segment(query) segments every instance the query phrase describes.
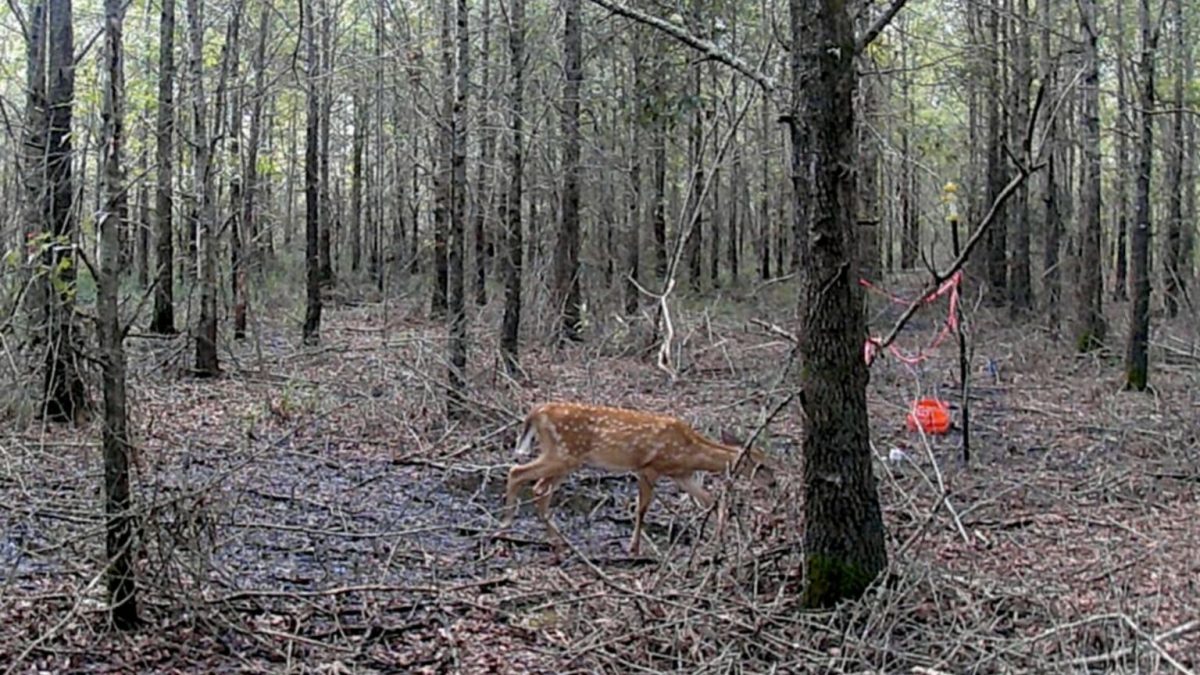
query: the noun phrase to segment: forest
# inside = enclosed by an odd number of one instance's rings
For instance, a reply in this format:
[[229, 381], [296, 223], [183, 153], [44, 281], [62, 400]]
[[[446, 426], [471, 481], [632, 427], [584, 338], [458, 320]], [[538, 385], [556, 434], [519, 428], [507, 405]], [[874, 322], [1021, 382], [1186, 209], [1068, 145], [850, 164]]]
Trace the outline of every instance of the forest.
[[301, 672], [344, 673], [1200, 673], [1200, 312], [1197, 278], [1200, 5], [1182, 0], [294, 0], [8, 0], [0, 10], [0, 488], [0, 673]]

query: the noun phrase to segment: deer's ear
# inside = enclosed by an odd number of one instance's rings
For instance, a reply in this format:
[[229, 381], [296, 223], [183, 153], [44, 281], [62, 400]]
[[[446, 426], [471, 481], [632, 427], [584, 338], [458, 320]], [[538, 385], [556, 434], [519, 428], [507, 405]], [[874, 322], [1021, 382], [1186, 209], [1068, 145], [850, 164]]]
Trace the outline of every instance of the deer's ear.
[[740, 447], [744, 445], [744, 440], [727, 429], [721, 429], [720, 434], [722, 444]]

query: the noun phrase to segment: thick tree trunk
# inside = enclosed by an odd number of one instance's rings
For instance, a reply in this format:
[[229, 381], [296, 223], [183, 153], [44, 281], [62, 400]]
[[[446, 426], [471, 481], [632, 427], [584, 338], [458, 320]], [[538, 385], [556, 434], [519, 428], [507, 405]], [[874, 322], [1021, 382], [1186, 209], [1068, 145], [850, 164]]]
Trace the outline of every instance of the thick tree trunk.
[[807, 143], [794, 156], [817, 168], [810, 187], [812, 199], [811, 269], [804, 277], [802, 305], [800, 399], [807, 421], [804, 443], [805, 528], [804, 541], [804, 604], [811, 607], [831, 606], [842, 599], [858, 597], [886, 566], [887, 558], [881, 512], [873, 474], [866, 400], [867, 368], [862, 356], [863, 323], [861, 290], [855, 277], [857, 239], [852, 215], [855, 190], [854, 172], [843, 169], [853, 162], [854, 36], [850, 17], [842, 0], [790, 0], [793, 48], [802, 52], [804, 78], [793, 83], [800, 107], [793, 123], [793, 142], [798, 141], [796, 124], [808, 125]]
[[174, 89], [175, 69], [174, 54], [175, 0], [161, 0], [160, 21], [158, 100], [156, 115], [156, 178], [155, 201], [156, 239], [156, 281], [153, 312], [150, 330], [160, 334], [174, 334], [174, 233], [172, 213], [173, 203], [173, 163], [175, 123]]
[[505, 212], [507, 240], [504, 266], [505, 302], [501, 333], [501, 349], [506, 370], [511, 376], [519, 370], [518, 353], [522, 300], [521, 285], [523, 248], [521, 212], [523, 199], [524, 141], [523, 137], [525, 57], [524, 47], [525, 27], [525, 0], [510, 0], [509, 40], [511, 89], [509, 96], [509, 126], [511, 135], [507, 160], [509, 181]]
[[1141, 75], [1139, 161], [1138, 159], [1135, 199], [1135, 219], [1131, 242], [1131, 272], [1132, 300], [1130, 307], [1127, 347], [1125, 363], [1127, 389], [1145, 391], [1148, 384], [1148, 353], [1150, 294], [1150, 256], [1151, 216], [1150, 195], [1153, 158], [1153, 111], [1155, 104], [1154, 81], [1155, 75], [1154, 62], [1158, 33], [1151, 25], [1150, 0], [1139, 0], [1139, 18], [1142, 48], [1140, 69]]
[[449, 277], [448, 319], [449, 339], [448, 396], [447, 407], [450, 417], [458, 417], [466, 412], [465, 374], [467, 361], [467, 346], [465, 300], [465, 250], [467, 182], [466, 154], [467, 142], [466, 107], [467, 103], [469, 70], [468, 0], [457, 0], [457, 24], [456, 34], [458, 50], [455, 96], [449, 122], [452, 136], [451, 153], [451, 208], [450, 247], [448, 253]]
[[1166, 150], [1167, 158], [1167, 203], [1165, 249], [1163, 253], [1164, 280], [1163, 289], [1167, 317], [1173, 318], [1178, 315], [1181, 303], [1185, 295], [1185, 279], [1183, 275], [1183, 204], [1184, 124], [1184, 87], [1186, 51], [1182, 4], [1182, 0], [1173, 0], [1173, 29], [1175, 33], [1175, 53], [1171, 142]]
[[321, 102], [319, 83], [320, 65], [318, 56], [314, 6], [318, 0], [309, 0], [305, 3], [304, 34], [306, 57], [306, 99], [305, 164], [305, 233], [306, 309], [302, 337], [305, 344], [316, 344], [319, 340], [322, 307], [319, 246], [320, 214], [320, 204], [319, 167], [318, 160]]
[[[1006, 300], [1008, 279], [1007, 258], [1007, 219], [1004, 212], [998, 212], [986, 235], [988, 294], [992, 304], [1001, 305]], [[994, 204], [1007, 179], [1005, 174], [1003, 153], [1005, 133], [1003, 108], [997, 105], [991, 107], [988, 117], [987, 203]], [[992, 58], [989, 73], [989, 99], [998, 102], [1003, 95], [1004, 81], [1001, 58]], [[1000, 8], [993, 3], [988, 20], [988, 25], [992, 46], [998, 53], [1001, 49]]]
[[319, 246], [320, 281], [323, 286], [332, 286], [335, 280], [333, 260], [333, 233], [336, 222], [330, 170], [330, 153], [333, 88], [332, 79], [334, 70], [333, 29], [333, 13], [329, 0], [319, 0], [320, 12], [313, 18], [319, 18], [321, 27], [320, 32], [321, 108], [319, 126], [320, 141], [319, 158], [319, 217], [320, 221]]
[[[1114, 35], [1116, 54], [1115, 68], [1117, 77], [1117, 106], [1118, 112], [1115, 130], [1118, 166], [1129, 167], [1131, 162], [1128, 139], [1133, 133], [1130, 106], [1128, 100], [1128, 58], [1124, 44], [1125, 27], [1122, 8], [1125, 2], [1116, 2], [1115, 6], [1116, 24]], [[1128, 268], [1127, 251], [1129, 199], [1128, 180], [1122, 176], [1116, 183], [1115, 251], [1113, 298], [1119, 301], [1127, 299], [1127, 286]]]
[[189, 69], [191, 78], [190, 91], [192, 100], [193, 148], [193, 187], [198, 199], [194, 217], [199, 267], [197, 280], [200, 287], [199, 316], [196, 329], [194, 373], [199, 376], [214, 376], [219, 373], [217, 344], [216, 287], [216, 218], [213, 186], [211, 140], [208, 131], [208, 100], [205, 94], [203, 73], [204, 21], [203, 0], [186, 0], [190, 38]]
[[450, 162], [452, 135], [448, 122], [453, 104], [454, 78], [453, 66], [454, 56], [452, 33], [452, 16], [450, 0], [440, 0], [442, 13], [440, 45], [442, 64], [442, 103], [441, 118], [444, 122], [439, 124], [436, 133], [436, 149], [431, 148], [431, 154], [437, 155], [433, 158], [435, 201], [433, 215], [434, 228], [433, 267], [433, 287], [430, 312], [431, 318], [437, 319], [444, 318], [448, 310], [448, 275], [447, 242], [449, 234], [449, 217], [451, 197]]
[[[1011, 84], [1013, 113], [1011, 118], [1010, 145], [1022, 162], [1029, 163], [1031, 150], [1025, 137], [1030, 115], [1030, 89], [1032, 81], [1031, 62], [1031, 48], [1028, 0], [1016, 0], [1016, 16], [1013, 24], [1013, 79]], [[1023, 182], [1011, 196], [1010, 227], [1012, 255], [1009, 285], [1010, 309], [1014, 317], [1025, 317], [1033, 307], [1033, 292], [1031, 276], [1029, 187], [1027, 182]]]
[[[1049, 146], [1043, 196], [1043, 221], [1042, 225], [1043, 247], [1043, 294], [1045, 298], [1044, 308], [1049, 329], [1054, 336], [1059, 334], [1061, 315], [1061, 277], [1059, 253], [1061, 235], [1063, 224], [1059, 194], [1063, 188], [1061, 184], [1063, 154], [1058, 137], [1058, 118], [1051, 113], [1047, 117], [1046, 142]], [[1058, 75], [1051, 49], [1051, 23], [1054, 17], [1051, 7], [1051, 0], [1039, 0], [1039, 13], [1041, 22], [1040, 49], [1039, 61], [1042, 81], [1047, 88], [1045, 95], [1047, 100], [1057, 99]]]
[[495, 152], [495, 134], [490, 119], [492, 103], [491, 72], [491, 0], [483, 0], [482, 15], [482, 90], [485, 94], [480, 103], [480, 126], [481, 130], [480, 159], [477, 166], [475, 191], [476, 201], [473, 217], [474, 243], [474, 302], [481, 307], [487, 303], [487, 275], [488, 247], [487, 216], [491, 211], [493, 198], [490, 182], [490, 174]]
[[581, 0], [564, 0], [564, 61], [565, 81], [563, 93], [562, 126], [563, 141], [562, 162], [563, 177], [561, 219], [555, 256], [555, 302], [561, 313], [559, 338], [574, 341], [582, 340], [581, 287], [579, 259], [580, 246], [580, 162], [581, 144], [580, 121], [580, 93], [582, 81], [582, 53]]
[[1082, 101], [1082, 117], [1080, 126], [1083, 132], [1082, 150], [1083, 154], [1081, 182], [1080, 249], [1076, 305], [1077, 317], [1075, 332], [1075, 345], [1079, 351], [1089, 351], [1103, 345], [1106, 333], [1106, 323], [1102, 312], [1101, 209], [1101, 156], [1100, 151], [1098, 26], [1095, 0], [1080, 0], [1084, 51], [1084, 73], [1081, 85]]

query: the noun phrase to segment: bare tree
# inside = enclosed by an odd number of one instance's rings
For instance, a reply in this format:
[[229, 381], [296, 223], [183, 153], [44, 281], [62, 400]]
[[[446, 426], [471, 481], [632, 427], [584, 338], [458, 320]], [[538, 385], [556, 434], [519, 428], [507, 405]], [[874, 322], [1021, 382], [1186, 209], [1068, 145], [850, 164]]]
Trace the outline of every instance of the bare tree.
[[[1011, 85], [1011, 100], [1012, 110], [1010, 136], [1013, 151], [1022, 162], [1028, 163], [1031, 148], [1023, 145], [1028, 139], [1026, 133], [1030, 115], [1030, 90], [1032, 83], [1029, 0], [1015, 0], [1015, 15], [1012, 30], [1013, 71]], [[1027, 183], [1022, 182], [1013, 195], [1009, 212], [1009, 229], [1012, 247], [1009, 286], [1010, 309], [1014, 316], [1023, 317], [1033, 308], [1033, 291], [1031, 273], [1029, 188]]]
[[77, 226], [72, 206], [75, 194], [72, 170], [72, 123], [75, 92], [72, 15], [71, 0], [36, 0], [29, 11], [25, 155], [26, 219], [40, 244], [44, 280], [31, 299], [36, 315], [32, 322], [41, 332], [37, 345], [42, 349], [42, 397], [40, 412], [45, 419], [60, 422], [75, 422], [84, 414], [89, 404], [80, 369], [78, 339], [74, 305], [76, 273], [73, 249]]
[[564, 25], [563, 52], [565, 78], [562, 109], [562, 126], [563, 142], [561, 171], [563, 175], [561, 219], [555, 255], [555, 303], [561, 313], [559, 338], [574, 341], [582, 338], [582, 306], [579, 260], [580, 243], [580, 160], [581, 144], [580, 121], [580, 93], [582, 81], [582, 53], [581, 0], [563, 0], [565, 21]]
[[450, 245], [448, 253], [449, 277], [448, 320], [449, 340], [448, 397], [448, 413], [452, 418], [465, 413], [465, 373], [467, 362], [467, 353], [465, 281], [465, 253], [467, 177], [466, 159], [467, 139], [466, 111], [470, 68], [468, 0], [456, 0], [456, 37], [458, 48], [453, 106], [450, 111], [451, 147], [451, 182]]
[[151, 330], [161, 334], [175, 333], [174, 316], [174, 233], [172, 213], [173, 203], [173, 162], [175, 123], [174, 89], [175, 75], [174, 46], [175, 20], [175, 0], [161, 0], [159, 42], [158, 105], [156, 113], [156, 179], [155, 200], [157, 268], [154, 307]]
[[511, 82], [509, 97], [509, 137], [507, 162], [509, 182], [505, 201], [506, 239], [504, 266], [505, 299], [501, 333], [501, 348], [506, 371], [513, 375], [518, 369], [518, 353], [522, 298], [521, 286], [523, 246], [522, 235], [522, 213], [524, 158], [523, 151], [525, 140], [523, 131], [524, 117], [525, 41], [525, 0], [511, 0], [509, 22], [509, 75]]
[[1153, 111], [1155, 104], [1155, 55], [1158, 39], [1158, 29], [1152, 25], [1150, 0], [1139, 0], [1139, 20], [1141, 35], [1140, 80], [1140, 131], [1135, 198], [1135, 220], [1131, 240], [1131, 284], [1132, 288], [1125, 367], [1127, 389], [1144, 391], [1148, 384], [1148, 354], [1150, 297], [1151, 293], [1149, 247], [1151, 228], [1150, 190], [1153, 161]]
[[1172, 111], [1171, 143], [1167, 150], [1166, 182], [1167, 202], [1165, 249], [1163, 253], [1164, 280], [1163, 291], [1167, 316], [1173, 318], [1178, 315], [1181, 302], [1186, 295], [1183, 268], [1183, 173], [1185, 141], [1184, 136], [1184, 86], [1186, 53], [1185, 30], [1183, 21], [1182, 0], [1174, 0], [1172, 20], [1175, 40], [1175, 54]]
[[198, 244], [200, 300], [199, 315], [195, 343], [195, 374], [202, 376], [213, 376], [219, 372], [217, 345], [216, 284], [216, 216], [213, 183], [211, 138], [208, 132], [208, 100], [205, 95], [203, 63], [204, 43], [204, 13], [203, 0], [186, 0], [190, 41], [189, 64], [193, 133], [192, 137], [194, 186], [198, 201], [194, 216]]
[[319, 250], [320, 210], [319, 166], [318, 160], [321, 102], [321, 94], [319, 82], [320, 66], [317, 45], [317, 32], [314, 6], [317, 0], [308, 0], [302, 7], [304, 12], [302, 28], [305, 42], [306, 58], [305, 82], [307, 107], [306, 118], [304, 174], [305, 178], [305, 212], [306, 310], [302, 333], [303, 341], [309, 344], [316, 343], [319, 339], [322, 306]]
[[[1050, 112], [1046, 119], [1045, 141], [1048, 148], [1047, 169], [1043, 194], [1043, 221], [1042, 225], [1043, 247], [1043, 284], [1048, 325], [1053, 334], [1058, 334], [1061, 312], [1059, 305], [1061, 301], [1061, 278], [1059, 253], [1061, 233], [1063, 229], [1061, 207], [1059, 195], [1063, 188], [1061, 167], [1064, 157], [1058, 138], [1058, 118]], [[1051, 23], [1054, 17], [1051, 0], [1039, 0], [1039, 13], [1041, 25], [1039, 63], [1041, 78], [1049, 93], [1058, 87], [1058, 71], [1053, 60], [1051, 48]]]
[[[1124, 1], [1115, 3], [1115, 25], [1114, 36], [1116, 56], [1117, 94], [1117, 118], [1115, 126], [1117, 161], [1120, 167], [1130, 167], [1129, 139], [1133, 133], [1127, 83], [1129, 78], [1128, 67], [1128, 54], [1125, 48]], [[1127, 294], [1128, 262], [1127, 258], [1129, 197], [1128, 180], [1116, 180], [1115, 253], [1113, 295], [1114, 300], [1126, 300]]]
[[1082, 0], [1079, 4], [1083, 37], [1084, 74], [1081, 85], [1082, 103], [1081, 110], [1082, 148], [1083, 156], [1080, 191], [1081, 205], [1079, 237], [1080, 251], [1076, 305], [1075, 345], [1079, 351], [1089, 351], [1102, 345], [1106, 334], [1106, 325], [1102, 310], [1101, 241], [1101, 168], [1099, 111], [1099, 65], [1098, 46], [1099, 30], [1095, 0]]
[[106, 551], [108, 562], [106, 578], [112, 624], [123, 631], [139, 624], [136, 592], [129, 469], [130, 448], [127, 419], [125, 356], [123, 345], [125, 333], [121, 325], [118, 301], [121, 271], [121, 249], [120, 234], [127, 201], [122, 153], [124, 141], [124, 60], [122, 34], [124, 7], [122, 0], [105, 0], [103, 66], [100, 71], [102, 94], [102, 182], [103, 204], [99, 220], [101, 254], [97, 306], [100, 348], [103, 373], [104, 417], [102, 440], [105, 474]]

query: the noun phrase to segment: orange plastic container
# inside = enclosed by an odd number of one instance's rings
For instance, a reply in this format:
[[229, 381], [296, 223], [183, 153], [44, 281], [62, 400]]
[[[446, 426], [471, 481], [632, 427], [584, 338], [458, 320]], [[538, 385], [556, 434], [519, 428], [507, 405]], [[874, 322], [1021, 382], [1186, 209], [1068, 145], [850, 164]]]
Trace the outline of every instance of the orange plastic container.
[[906, 419], [906, 424], [909, 431], [916, 431], [918, 427], [928, 434], [944, 434], [949, 431], [951, 424], [949, 409], [946, 403], [937, 399], [928, 398], [915, 401], [912, 409]]

